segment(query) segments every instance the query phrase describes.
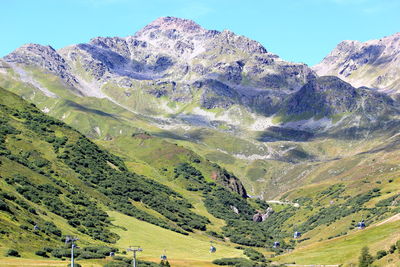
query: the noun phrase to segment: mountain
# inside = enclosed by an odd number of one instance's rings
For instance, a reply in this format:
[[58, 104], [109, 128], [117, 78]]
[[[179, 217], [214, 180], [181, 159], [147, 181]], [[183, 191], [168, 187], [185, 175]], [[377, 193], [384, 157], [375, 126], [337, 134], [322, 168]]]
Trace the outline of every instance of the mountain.
[[[355, 106], [363, 107], [361, 98], [349, 98], [345, 108], [338, 101], [320, 102], [331, 110], [317, 115], [314, 110], [308, 110], [307, 103], [292, 101], [304, 91], [303, 86], [314, 82], [317, 78], [315, 72], [303, 64], [286, 62], [268, 51], [259, 43], [226, 30], [222, 32], [204, 29], [193, 21], [170, 17], [163, 17], [154, 21], [132, 36], [124, 37], [100, 37], [92, 39], [89, 43], [69, 46], [56, 51], [52, 47], [33, 44], [24, 45], [5, 57], [3, 63], [20, 76], [20, 80], [32, 84], [48, 97], [53, 98], [61, 97], [34, 78], [33, 68], [54, 75], [60, 80], [65, 88], [78, 96], [106, 99], [126, 110], [151, 118], [157, 126], [185, 124], [189, 126], [215, 127], [232, 129], [237, 132], [256, 129], [264, 130], [270, 126], [280, 126], [282, 113], [285, 121], [295, 121], [299, 119], [321, 119], [332, 122], [332, 116], [340, 114], [353, 112]], [[359, 94], [375, 103], [383, 100], [382, 96], [367, 89], [354, 89]], [[332, 94], [332, 99], [336, 97], [336, 86], [323, 94]], [[329, 87], [330, 79], [318, 79], [319, 84], [326, 81]], [[386, 99], [386, 105], [393, 106], [390, 100]]]
[[[24, 45], [0, 60], [0, 85], [34, 103], [44, 112], [61, 120], [78, 129], [88, 137], [116, 144], [121, 137], [143, 132], [178, 143], [231, 170], [242, 180], [250, 195], [257, 195], [273, 198], [285, 192], [275, 188], [288, 186], [275, 181], [281, 179], [279, 169], [289, 164], [307, 165], [311, 162], [321, 162], [354, 154], [341, 140], [354, 140], [361, 149], [370, 149], [372, 140], [376, 146], [384, 136], [389, 139], [398, 127], [398, 103], [385, 93], [364, 87], [357, 88], [342, 80], [332, 76], [319, 76], [305, 64], [285, 62], [257, 42], [228, 31], [206, 30], [191, 20], [169, 17], [162, 17], [149, 24], [132, 36], [122, 37], [98, 37], [85, 44], [72, 45], [58, 50], [37, 44]], [[334, 151], [328, 148], [334, 143], [340, 148]]]
[[[34, 66], [56, 75], [72, 90], [79, 95], [111, 99], [121, 105], [142, 114], [154, 115], [167, 114], [181, 115], [183, 120], [189, 120], [178, 107], [190, 103], [195, 103], [197, 107], [184, 113], [196, 114], [202, 117], [200, 108], [210, 109], [219, 108], [227, 109], [235, 105], [242, 105], [260, 113], [270, 115], [277, 111], [280, 99], [289, 92], [297, 90], [316, 75], [306, 65], [285, 62], [275, 55], [269, 52], [259, 43], [228, 31], [221, 32], [203, 29], [191, 20], [166, 17], [155, 20], [134, 35], [123, 38], [118, 37], [94, 38], [87, 44], [72, 45], [56, 51], [52, 47], [33, 44], [24, 45], [3, 58], [17, 72], [25, 72], [18, 67]], [[144, 105], [134, 98], [138, 93], [145, 94], [149, 102]], [[163, 98], [163, 105], [156, 104], [158, 98]], [[55, 97], [55, 95], [43, 89], [44, 94]]]
[[379, 91], [385, 92], [391, 94], [397, 94], [400, 89], [400, 78], [399, 74], [400, 58], [400, 32], [377, 40], [371, 40], [366, 42], [354, 41], [344, 41], [337, 45], [335, 49], [318, 64], [311, 68], [319, 75], [335, 75], [357, 87], [364, 86], [375, 88]]

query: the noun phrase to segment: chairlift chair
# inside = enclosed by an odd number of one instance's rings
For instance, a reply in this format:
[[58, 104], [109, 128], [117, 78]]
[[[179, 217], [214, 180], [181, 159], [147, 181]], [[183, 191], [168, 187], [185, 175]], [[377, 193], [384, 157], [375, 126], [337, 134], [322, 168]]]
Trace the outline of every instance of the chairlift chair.
[[211, 243], [209, 252], [211, 253], [215, 253], [216, 252], [216, 248], [217, 247], [213, 246], [212, 241], [210, 241], [210, 245]]
[[362, 220], [362, 221], [358, 223], [358, 229], [364, 229], [366, 226], [364, 220]]
[[216, 248], [215, 247], [211, 245], [210, 248], [210, 253], [215, 253], [216, 252]]
[[301, 233], [297, 231], [294, 233], [294, 238], [296, 239], [300, 237], [301, 237]]
[[164, 252], [160, 257], [160, 258], [162, 261], [166, 261], [167, 260], [166, 251], [164, 248]]

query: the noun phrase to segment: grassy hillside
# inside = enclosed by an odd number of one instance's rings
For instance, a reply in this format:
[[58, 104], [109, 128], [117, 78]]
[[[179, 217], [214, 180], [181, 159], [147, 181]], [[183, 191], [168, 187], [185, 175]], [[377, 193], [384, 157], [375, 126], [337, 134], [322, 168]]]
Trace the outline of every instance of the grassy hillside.
[[[223, 242], [216, 240], [214, 242], [218, 252], [214, 254], [208, 253], [210, 245], [208, 238], [198, 236], [194, 237], [190, 236], [183, 236], [172, 232], [149, 224], [135, 219], [131, 220], [126, 216], [116, 212], [109, 212], [114, 224], [122, 227], [116, 229], [116, 233], [120, 235], [121, 237], [116, 244], [118, 247], [125, 248], [135, 244], [139, 245], [144, 244], [144, 251], [139, 255], [144, 259], [158, 259], [165, 249], [168, 257], [171, 259], [178, 259], [190, 261], [211, 261], [218, 258], [222, 255], [225, 257], [239, 257], [244, 254], [239, 250], [235, 249], [233, 245], [228, 245]], [[134, 231], [126, 231], [123, 229], [134, 229]]]
[[[24, 257], [41, 258], [33, 253], [48, 247], [63, 247], [63, 236], [68, 235], [79, 236], [81, 245], [102, 245], [115, 246], [122, 249], [126, 245], [121, 237], [122, 233], [117, 229], [130, 229], [122, 235], [133, 233], [132, 229], [140, 228], [145, 229], [146, 236], [155, 239], [162, 233], [169, 240], [186, 239], [188, 244], [198, 242], [207, 251], [209, 237], [204, 232], [207, 224], [212, 224], [208, 218], [221, 224], [218, 220], [207, 212], [200, 202], [201, 195], [193, 193], [198, 202], [185, 199], [181, 194], [145, 177], [129, 171], [121, 159], [103, 150], [68, 126], [43, 114], [32, 105], [0, 88], [1, 136], [0, 142], [1, 185], [0, 214], [1, 232], [0, 241], [2, 256], [9, 249], [15, 249]], [[214, 179], [201, 177], [197, 182], [212, 189], [217, 187], [229, 194], [240, 196], [231, 189], [216, 186], [215, 182], [227, 187], [237, 180], [218, 166], [208, 163], [203, 167], [216, 175]], [[240, 252], [221, 244], [222, 254], [237, 256]], [[114, 211], [112, 219], [107, 213], [111, 209], [130, 215], [121, 220], [112, 221], [117, 217], [121, 218], [122, 214]], [[202, 163], [195, 154], [191, 153], [192, 164]], [[212, 260], [208, 257], [198, 258], [199, 253], [193, 255], [193, 259]], [[141, 220], [128, 221], [132, 216]], [[163, 249], [156, 244], [151, 248]], [[124, 223], [128, 223], [129, 228], [125, 228]], [[184, 237], [191, 233], [194, 237]], [[144, 239], [144, 246], [147, 244], [148, 240]], [[144, 220], [157, 226], [153, 227]], [[48, 251], [47, 256], [54, 255]], [[203, 215], [197, 214], [198, 209]], [[169, 230], [162, 230], [158, 226]]]

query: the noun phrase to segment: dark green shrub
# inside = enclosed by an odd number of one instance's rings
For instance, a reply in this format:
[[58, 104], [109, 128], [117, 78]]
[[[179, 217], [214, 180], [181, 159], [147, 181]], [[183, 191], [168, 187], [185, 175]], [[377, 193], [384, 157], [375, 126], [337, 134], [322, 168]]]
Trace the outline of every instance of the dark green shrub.
[[21, 257], [18, 251], [13, 249], [9, 249], [6, 253], [6, 256], [9, 257], [9, 256], [16, 257]]
[[79, 256], [79, 257], [76, 258], [83, 259], [96, 259], [105, 258], [105, 256], [101, 254], [93, 252], [87, 251], [82, 251]]
[[387, 255], [387, 251], [383, 250], [379, 250], [378, 252], [377, 250], [376, 259], [380, 259], [386, 256]]
[[7, 204], [1, 199], [0, 200], [0, 211], [3, 211], [10, 212], [10, 210]]
[[132, 261], [132, 259], [126, 257], [120, 256], [115, 256], [114, 255], [113, 260], [120, 261], [122, 261], [126, 263], [131, 263]]
[[221, 239], [225, 238], [224, 237], [224, 236], [214, 231], [207, 231], [206, 233], [213, 237]]
[[[130, 267], [132, 259], [129, 263], [128, 263], [121, 261], [113, 261], [109, 262], [102, 266], [107, 267]], [[161, 265], [151, 262], [150, 262], [138, 260], [137, 262], [137, 266], [148, 267], [158, 267]]]
[[214, 264], [223, 266], [227, 266], [244, 267], [253, 267], [254, 265], [255, 264], [251, 261], [247, 259], [243, 258], [220, 258], [222, 259], [217, 259], [212, 262]]
[[113, 261], [109, 262], [102, 266], [107, 267], [127, 267], [131, 266], [130, 264], [125, 262], [119, 261]]
[[50, 253], [53, 251], [53, 248], [49, 247], [45, 247], [44, 246], [43, 251]]
[[361, 254], [359, 258], [359, 267], [368, 267], [372, 266], [373, 261], [373, 257], [369, 254], [369, 250], [368, 247], [363, 247], [361, 251]]
[[252, 261], [261, 262], [265, 262], [266, 260], [264, 255], [258, 251], [254, 249], [250, 248], [246, 248], [245, 250], [244, 248], [244, 254], [249, 257]]
[[20, 225], [20, 228], [24, 230], [29, 230], [29, 227], [26, 225]]
[[35, 209], [31, 207], [27, 210], [31, 213], [37, 215], [37, 213]]
[[72, 252], [68, 249], [61, 248], [57, 248], [52, 250], [51, 255], [56, 258], [70, 257], [71, 253]]
[[0, 199], [2, 198], [13, 201], [17, 198], [13, 195], [11, 195], [5, 192], [1, 192], [3, 193], [0, 193]]
[[35, 254], [42, 257], [48, 258], [48, 256], [46, 252], [47, 251], [38, 250], [40, 251], [36, 251]]

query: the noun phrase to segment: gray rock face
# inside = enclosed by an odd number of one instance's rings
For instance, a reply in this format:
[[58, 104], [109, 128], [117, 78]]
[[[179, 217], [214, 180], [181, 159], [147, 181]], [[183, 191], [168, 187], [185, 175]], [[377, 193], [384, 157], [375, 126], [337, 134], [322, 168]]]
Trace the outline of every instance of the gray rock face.
[[201, 97], [201, 106], [208, 109], [220, 107], [221, 108], [227, 108], [232, 105], [238, 102], [238, 96], [237, 92], [230, 87], [223, 83], [216, 80], [209, 79], [204, 81], [203, 84], [204, 92]]
[[225, 187], [230, 189], [232, 191], [238, 193], [241, 197], [246, 198], [248, 197], [247, 193], [245, 188], [239, 179], [230, 173], [223, 169], [220, 169], [216, 174], [215, 178], [217, 182]]
[[[384, 94], [361, 88], [357, 89], [353, 87], [349, 84], [334, 76], [325, 76], [311, 81], [305, 85], [288, 99], [287, 106], [287, 114], [293, 115], [308, 112], [322, 116], [328, 116], [339, 113], [350, 112], [356, 111], [358, 109], [363, 109], [363, 111], [375, 114], [386, 107], [392, 106], [394, 101], [389, 97]], [[364, 100], [372, 100], [370, 101], [362, 101]]]
[[26, 44], [16, 50], [3, 58], [7, 63], [15, 63], [27, 65], [32, 65], [39, 66], [45, 70], [56, 74], [70, 85], [75, 87], [78, 83], [75, 77], [70, 73], [71, 69], [70, 67], [63, 57], [60, 56], [56, 50], [50, 46], [44, 46], [36, 44]]
[[397, 93], [400, 89], [400, 32], [377, 40], [373, 40], [365, 42], [353, 41], [344, 41], [337, 45], [335, 49], [317, 65], [312, 68], [320, 75], [335, 75], [357, 87], [364, 86], [372, 87], [390, 93]]

